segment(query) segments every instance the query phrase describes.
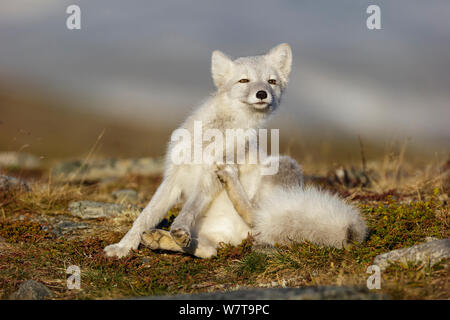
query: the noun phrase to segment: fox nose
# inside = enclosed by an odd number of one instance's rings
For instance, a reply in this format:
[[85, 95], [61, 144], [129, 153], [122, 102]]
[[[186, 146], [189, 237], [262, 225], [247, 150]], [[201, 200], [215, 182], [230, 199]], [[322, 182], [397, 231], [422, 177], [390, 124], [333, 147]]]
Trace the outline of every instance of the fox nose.
[[262, 90], [261, 90], [257, 92], [256, 95], [257, 98], [262, 100], [267, 98], [267, 92]]

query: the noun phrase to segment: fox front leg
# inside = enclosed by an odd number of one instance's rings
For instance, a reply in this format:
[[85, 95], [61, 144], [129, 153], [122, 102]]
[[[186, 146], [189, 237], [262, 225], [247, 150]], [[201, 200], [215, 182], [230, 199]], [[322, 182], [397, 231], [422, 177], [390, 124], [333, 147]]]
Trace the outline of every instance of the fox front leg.
[[249, 226], [252, 226], [252, 219], [254, 216], [254, 212], [255, 208], [248, 197], [242, 185], [239, 180], [237, 167], [230, 166], [226, 166], [217, 170], [217, 174], [225, 189], [235, 209], [238, 213]]
[[159, 187], [149, 203], [134, 222], [132, 227], [120, 241], [119, 243], [110, 245], [104, 248], [106, 255], [111, 257], [115, 256], [120, 258], [125, 256], [133, 249], [137, 249], [141, 240], [141, 236], [144, 231], [154, 227], [159, 223], [167, 212], [176, 202], [179, 198], [181, 192], [174, 182], [173, 177], [169, 177], [162, 182], [162, 183]]

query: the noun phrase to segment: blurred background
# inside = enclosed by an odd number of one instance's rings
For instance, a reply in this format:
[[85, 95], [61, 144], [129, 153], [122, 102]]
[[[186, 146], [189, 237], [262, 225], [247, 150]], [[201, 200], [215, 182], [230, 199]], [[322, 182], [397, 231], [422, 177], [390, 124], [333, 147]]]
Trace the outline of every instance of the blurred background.
[[[281, 151], [303, 159], [332, 162], [359, 161], [362, 140], [367, 158], [381, 158], [397, 145], [407, 145], [407, 156], [418, 161], [447, 156], [450, 143], [450, 2], [412, 0], [378, 1], [275, 1], [271, 0], [233, 1], [198, 0], [194, 1], [102, 0], [90, 1], [36, 0], [2, 0], [0, 4], [0, 151], [26, 151], [45, 159], [77, 158], [86, 154], [97, 142], [96, 155], [114, 157], [162, 156], [173, 129], [214, 89], [210, 74], [210, 55], [213, 50], [219, 49], [233, 57], [262, 54], [279, 43], [288, 42], [293, 48], [294, 62], [291, 80], [279, 112], [270, 124], [271, 128], [280, 128]], [[66, 25], [66, 9], [71, 3], [81, 7], [81, 30], [67, 30]], [[368, 30], [366, 26], [367, 8], [371, 3], [381, 7], [381, 30]]]

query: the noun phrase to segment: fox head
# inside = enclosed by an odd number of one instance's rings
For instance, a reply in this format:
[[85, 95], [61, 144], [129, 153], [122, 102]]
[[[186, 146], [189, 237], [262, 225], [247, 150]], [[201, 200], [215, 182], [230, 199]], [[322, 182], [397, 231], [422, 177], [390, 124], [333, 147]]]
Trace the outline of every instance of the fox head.
[[230, 100], [234, 103], [242, 104], [243, 107], [262, 112], [270, 112], [278, 108], [283, 91], [287, 85], [292, 63], [292, 52], [290, 46], [285, 43], [277, 46], [270, 50], [267, 54], [258, 56], [243, 57], [233, 60], [220, 51], [214, 51], [212, 54], [212, 76], [219, 93], [227, 95]]

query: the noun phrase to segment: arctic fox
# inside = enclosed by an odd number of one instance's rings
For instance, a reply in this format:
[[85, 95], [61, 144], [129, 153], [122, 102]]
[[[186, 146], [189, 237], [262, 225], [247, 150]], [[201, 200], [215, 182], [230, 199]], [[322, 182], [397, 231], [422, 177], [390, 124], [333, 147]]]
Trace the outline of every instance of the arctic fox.
[[[334, 195], [312, 188], [304, 188], [301, 167], [290, 157], [280, 157], [278, 172], [273, 175], [262, 175], [261, 170], [268, 163], [224, 165], [218, 162], [208, 163], [186, 163], [176, 164], [172, 161], [177, 143], [170, 141], [166, 157], [166, 166], [163, 181], [149, 203], [120, 242], [106, 247], [105, 251], [108, 256], [123, 257], [142, 243], [153, 249], [160, 249], [190, 253], [199, 257], [206, 258], [216, 255], [220, 243], [238, 244], [250, 234], [254, 235], [257, 243], [268, 244], [307, 240], [319, 244], [341, 248], [355, 241], [365, 240], [366, 227], [357, 210]], [[212, 76], [218, 91], [202, 104], [180, 127], [193, 134], [196, 121], [201, 121], [204, 127], [218, 130], [223, 133], [228, 129], [261, 129], [269, 117], [279, 106], [282, 94], [287, 85], [292, 63], [292, 53], [289, 44], [280, 44], [264, 55], [231, 59], [219, 51], [214, 51], [212, 55]], [[183, 207], [168, 231], [154, 229], [173, 205], [182, 203]], [[264, 161], [271, 161], [270, 157]]]

